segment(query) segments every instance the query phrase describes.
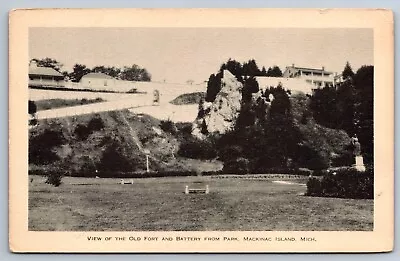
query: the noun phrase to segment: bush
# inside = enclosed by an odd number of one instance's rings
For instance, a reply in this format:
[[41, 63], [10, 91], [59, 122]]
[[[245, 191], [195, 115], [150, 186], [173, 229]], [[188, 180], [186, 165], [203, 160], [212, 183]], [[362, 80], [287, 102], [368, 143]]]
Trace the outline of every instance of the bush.
[[217, 156], [217, 152], [213, 143], [209, 141], [205, 140], [201, 140], [194, 138], [189, 138], [182, 142], [180, 146], [178, 151], [178, 155], [189, 158], [198, 159], [212, 159], [216, 157]]
[[37, 107], [34, 101], [30, 100], [28, 102], [28, 113], [32, 115], [36, 113], [37, 111]]
[[373, 199], [374, 183], [373, 170], [369, 169], [365, 172], [359, 172], [354, 169], [345, 168], [332, 172], [328, 173], [323, 176], [321, 180], [314, 178], [310, 178], [307, 184], [307, 191], [306, 195], [310, 196], [331, 197], [345, 198], [364, 199]]
[[58, 172], [54, 172], [52, 173], [47, 176], [47, 180], [44, 182], [47, 184], [53, 185], [53, 186], [57, 187], [61, 185], [62, 181], [62, 174], [61, 174]]
[[91, 132], [88, 128], [88, 127], [82, 124], [78, 124], [74, 132], [78, 139], [82, 141], [83, 140], [87, 139], [90, 136]]
[[224, 163], [224, 166], [222, 172], [228, 174], [249, 174], [249, 160], [245, 158], [241, 157], [238, 158]]
[[30, 137], [29, 142], [29, 162], [34, 164], [43, 165], [49, 164], [55, 161], [59, 160], [59, 156], [57, 154], [53, 149], [56, 147], [60, 146], [66, 142], [65, 138], [61, 130], [54, 130], [46, 129], [41, 133]]
[[177, 129], [174, 123], [170, 120], [165, 120], [167, 121], [162, 120], [160, 123], [160, 127], [163, 131], [171, 134], [175, 134], [177, 133]]
[[84, 140], [88, 138], [93, 132], [102, 130], [104, 128], [104, 124], [102, 119], [99, 117], [93, 117], [86, 126], [82, 124], [78, 124], [74, 132], [78, 139], [80, 140]]
[[104, 128], [104, 124], [102, 119], [99, 117], [95, 117], [91, 119], [88, 124], [87, 127], [91, 132], [98, 131], [102, 130]]
[[121, 145], [118, 141], [114, 141], [108, 146], [107, 146], [102, 155], [100, 160], [99, 169], [102, 169], [106, 171], [132, 171], [135, 167], [135, 163], [124, 153], [122, 143]]

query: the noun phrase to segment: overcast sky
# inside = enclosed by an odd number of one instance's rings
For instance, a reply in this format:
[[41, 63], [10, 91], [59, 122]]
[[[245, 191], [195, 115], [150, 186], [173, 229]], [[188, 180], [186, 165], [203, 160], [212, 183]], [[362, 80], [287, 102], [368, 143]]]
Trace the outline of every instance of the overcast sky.
[[147, 69], [152, 75], [153, 81], [184, 82], [190, 79], [199, 82], [207, 80], [210, 74], [217, 72], [221, 64], [230, 58], [243, 62], [251, 59], [255, 59], [260, 68], [278, 65], [283, 71], [285, 67], [293, 64], [297, 66], [319, 68], [324, 66], [327, 71], [341, 72], [346, 62], [349, 61], [355, 71], [362, 65], [373, 65], [373, 29], [344, 29], [332, 28], [318, 29], [222, 28], [31, 28], [29, 36], [29, 59], [50, 57], [64, 64], [63, 70], [70, 71], [75, 63], [80, 63], [90, 67], [100, 65], [121, 67], [136, 64]]

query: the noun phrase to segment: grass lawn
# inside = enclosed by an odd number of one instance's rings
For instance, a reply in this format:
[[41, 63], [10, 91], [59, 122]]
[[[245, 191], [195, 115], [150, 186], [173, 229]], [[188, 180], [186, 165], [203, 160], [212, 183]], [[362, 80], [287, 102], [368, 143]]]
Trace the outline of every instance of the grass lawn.
[[95, 98], [97, 99], [50, 99], [35, 101], [36, 107], [37, 105], [37, 111], [47, 110], [52, 109], [65, 107], [69, 107], [82, 105], [96, 103], [100, 102], [104, 102], [104, 100], [100, 98]]
[[[274, 183], [270, 180], [218, 179], [207, 177], [190, 177], [134, 179], [133, 185], [121, 185], [117, 179], [74, 178], [66, 177], [59, 188], [44, 183], [46, 177], [30, 176], [29, 195], [29, 230], [40, 231], [186, 231], [205, 231], [209, 230], [230, 231], [244, 230], [255, 231], [293, 231], [298, 230], [313, 231], [373, 230], [373, 200], [363, 200], [308, 197], [303, 195], [307, 187], [295, 184], [284, 184]], [[184, 185], [204, 187], [207, 183], [210, 188], [210, 194], [184, 194]]]

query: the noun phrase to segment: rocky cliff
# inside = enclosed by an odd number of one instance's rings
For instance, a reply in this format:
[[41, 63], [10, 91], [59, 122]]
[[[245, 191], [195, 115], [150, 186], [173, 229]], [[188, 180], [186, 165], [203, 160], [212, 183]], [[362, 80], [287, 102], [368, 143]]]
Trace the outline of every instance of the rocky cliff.
[[204, 138], [206, 133], [218, 133], [222, 134], [233, 129], [239, 114], [241, 108], [243, 84], [237, 80], [235, 76], [225, 69], [223, 72], [223, 77], [221, 81], [221, 91], [218, 93], [214, 102], [203, 102], [199, 115], [193, 124], [192, 134], [200, 139]]

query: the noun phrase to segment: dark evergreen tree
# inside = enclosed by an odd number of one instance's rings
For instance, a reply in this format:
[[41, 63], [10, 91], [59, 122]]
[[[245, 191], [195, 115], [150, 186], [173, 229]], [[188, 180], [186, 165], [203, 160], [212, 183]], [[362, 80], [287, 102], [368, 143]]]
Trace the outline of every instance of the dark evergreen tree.
[[346, 62], [346, 64], [342, 73], [342, 78], [346, 80], [346, 79], [353, 78], [354, 74], [354, 73], [349, 62]]
[[87, 74], [91, 72], [91, 70], [90, 69], [85, 66], [87, 65], [79, 64], [75, 64], [73, 67], [73, 71], [69, 74], [69, 78], [74, 82], [79, 82], [82, 77]]
[[373, 158], [374, 136], [374, 122], [373, 118], [374, 102], [373, 103], [374, 95], [374, 66], [362, 66], [356, 73], [353, 78], [354, 78], [355, 96], [355, 102], [354, 109], [355, 111], [354, 120], [356, 132], [362, 147], [362, 154], [364, 155], [367, 162], [372, 162]]
[[267, 72], [266, 75], [266, 76], [271, 77], [282, 77], [283, 75], [282, 71], [281, 70], [278, 66], [275, 66], [271, 67], [273, 68], [269, 67]]

